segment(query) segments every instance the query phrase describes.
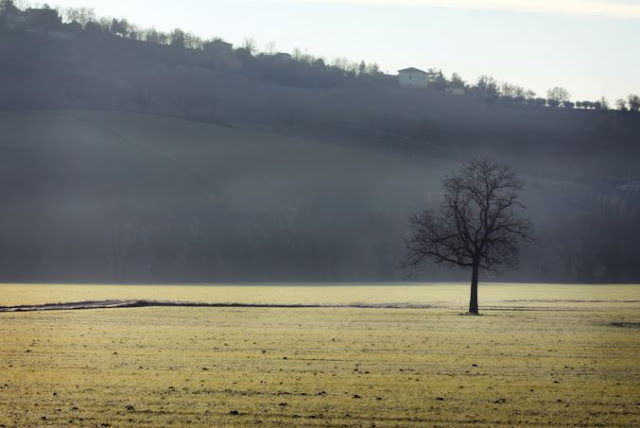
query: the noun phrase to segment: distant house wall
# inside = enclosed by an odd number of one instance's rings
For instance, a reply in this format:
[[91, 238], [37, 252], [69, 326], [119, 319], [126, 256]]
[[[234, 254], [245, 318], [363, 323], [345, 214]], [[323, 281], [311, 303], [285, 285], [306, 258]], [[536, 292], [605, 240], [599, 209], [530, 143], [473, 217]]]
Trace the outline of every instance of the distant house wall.
[[61, 17], [56, 9], [46, 9], [34, 8], [30, 8], [25, 11], [27, 17], [30, 22], [45, 21], [61, 24]]
[[406, 87], [422, 87], [426, 88], [429, 84], [428, 75], [427, 73], [421, 70], [414, 68], [409, 68], [407, 69], [399, 70], [398, 79], [400, 85]]
[[220, 52], [230, 52], [233, 46], [232, 44], [219, 39], [217, 39], [212, 41], [204, 43], [203, 48], [205, 51]]
[[214, 41], [213, 44], [220, 48], [220, 49], [229, 51], [232, 50], [234, 44], [223, 41]]
[[280, 61], [285, 62], [287, 62], [291, 60], [292, 59], [292, 55], [288, 53], [280, 52], [273, 54], [273, 58]]
[[2, 15], [1, 19], [4, 26], [9, 29], [22, 29], [27, 27], [29, 23], [29, 18], [27, 14], [21, 11], [17, 10], [9, 10]]
[[453, 95], [465, 95], [466, 92], [464, 88], [456, 87], [446, 87], [445, 90], [445, 92]]
[[46, 30], [59, 27], [63, 24], [57, 10], [53, 9], [44, 9], [30, 8], [25, 11], [15, 10], [10, 10], [4, 13], [0, 18], [2, 19], [4, 26], [10, 29], [33, 30]]

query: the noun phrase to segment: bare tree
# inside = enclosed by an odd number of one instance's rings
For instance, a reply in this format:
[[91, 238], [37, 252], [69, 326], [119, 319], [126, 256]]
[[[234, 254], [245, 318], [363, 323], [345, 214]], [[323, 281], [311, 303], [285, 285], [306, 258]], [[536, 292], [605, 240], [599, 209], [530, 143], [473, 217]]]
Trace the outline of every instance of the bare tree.
[[599, 103], [599, 108], [596, 109], [600, 110], [609, 110], [609, 103], [607, 99], [603, 96], [596, 102]]
[[619, 111], [628, 111], [627, 104], [626, 100], [622, 99], [618, 99], [617, 101], [616, 99], [616, 106]]
[[569, 101], [570, 97], [569, 92], [565, 88], [561, 87], [555, 87], [548, 90], [547, 93], [547, 101], [549, 106], [553, 107], [557, 107], [564, 103], [565, 101]]
[[129, 36], [132, 31], [132, 27], [130, 23], [124, 18], [120, 19], [120, 20], [113, 18], [109, 26], [110, 33], [123, 37]]
[[266, 54], [271, 55], [275, 54], [276, 52], [276, 43], [273, 41], [269, 41], [265, 46], [264, 51]]
[[145, 30], [144, 30], [142, 34], [143, 34], [142, 38], [143, 40], [151, 43], [160, 44], [160, 36], [158, 31], [154, 28], [150, 28]]
[[464, 89], [466, 85], [466, 83], [461, 77], [459, 74], [454, 72], [451, 77], [450, 82], [451, 86]]
[[78, 22], [84, 28], [87, 24], [96, 20], [96, 15], [93, 9], [84, 7], [79, 8], [68, 8], [63, 10], [63, 14], [67, 22]]
[[160, 45], [167, 45], [170, 40], [170, 36], [166, 33], [159, 31], [152, 27], [144, 30], [141, 30], [139, 39], [152, 43]]
[[363, 75], [366, 73], [367, 67], [367, 66], [364, 60], [362, 60], [359, 65], [358, 68], [358, 75]]
[[250, 38], [245, 38], [243, 42], [242, 48], [243, 48], [249, 53], [249, 57], [256, 53], [256, 43], [254, 39]]
[[634, 94], [630, 94], [627, 99], [627, 101], [628, 107], [630, 111], [636, 112], [640, 111], [640, 96]]
[[507, 82], [503, 82], [500, 86], [499, 91], [502, 96], [511, 97], [515, 97], [516, 95], [516, 86], [511, 84]]
[[472, 272], [469, 314], [478, 314], [478, 278], [481, 270], [495, 271], [505, 267], [513, 267], [517, 262], [520, 242], [533, 240], [533, 223], [519, 213], [524, 207], [520, 201], [520, 192], [524, 184], [510, 168], [487, 160], [474, 159], [462, 167], [459, 174], [444, 178], [444, 200], [438, 212], [424, 210], [410, 218], [412, 232], [409, 238], [405, 239], [406, 253], [401, 266], [405, 268], [412, 268], [428, 260], [470, 268]]
[[447, 80], [441, 69], [431, 68], [427, 71], [430, 87], [431, 87], [437, 90], [444, 91], [447, 84]]
[[204, 44], [203, 40], [199, 37], [189, 32], [188, 31], [185, 35], [184, 44], [186, 48], [195, 50], [198, 49], [202, 50]]
[[490, 76], [483, 75], [479, 77], [477, 82], [473, 88], [473, 92], [488, 99], [499, 98], [499, 85], [496, 79]]
[[177, 27], [169, 36], [170, 41], [170, 45], [176, 47], [181, 48], [185, 48], [186, 33]]

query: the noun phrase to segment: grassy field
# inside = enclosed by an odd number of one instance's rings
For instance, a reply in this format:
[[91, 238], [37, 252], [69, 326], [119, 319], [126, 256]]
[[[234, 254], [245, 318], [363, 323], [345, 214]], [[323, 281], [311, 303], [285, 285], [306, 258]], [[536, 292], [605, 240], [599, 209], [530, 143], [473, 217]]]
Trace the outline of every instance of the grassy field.
[[210, 426], [342, 426], [346, 427], [531, 425], [536, 426], [640, 426], [640, 286], [610, 286], [488, 285], [481, 288], [481, 303], [491, 308], [481, 317], [460, 316], [467, 298], [467, 286], [444, 284], [419, 286], [223, 287], [0, 286], [0, 305], [39, 304], [65, 301], [137, 298], [207, 302], [356, 304], [404, 303], [437, 306], [429, 309], [333, 308], [146, 308], [0, 313], [0, 426], [72, 425], [87, 426], [180, 426], [188, 423]]

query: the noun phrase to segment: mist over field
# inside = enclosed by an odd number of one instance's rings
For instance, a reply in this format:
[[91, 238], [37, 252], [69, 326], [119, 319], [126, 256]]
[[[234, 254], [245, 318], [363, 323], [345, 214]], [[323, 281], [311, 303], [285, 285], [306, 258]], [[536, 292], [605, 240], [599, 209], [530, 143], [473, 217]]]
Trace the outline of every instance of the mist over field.
[[[257, 53], [216, 41], [198, 46], [173, 34], [171, 44], [125, 37], [114, 29], [45, 23], [25, 31], [5, 31], [0, 38], [0, 171], [0, 282], [252, 282], [397, 281], [407, 278], [400, 268], [411, 214], [425, 208], [437, 208], [442, 198], [441, 179], [473, 157], [487, 157], [513, 168], [526, 182], [522, 200], [540, 238], [537, 244], [523, 247], [518, 269], [489, 279], [556, 282], [633, 282], [640, 278], [639, 247], [640, 195], [624, 185], [640, 178], [640, 114], [605, 109], [550, 107], [531, 99], [495, 94], [468, 84], [468, 95], [454, 96], [435, 84], [426, 89], [400, 87], [395, 76], [386, 75], [364, 62], [359, 69], [329, 65], [318, 59]], [[467, 280], [468, 273], [426, 265], [414, 278], [422, 280]]]
[[[403, 279], [397, 266], [403, 251], [402, 236], [407, 234], [407, 216], [426, 205], [435, 206], [439, 203], [440, 177], [457, 169], [457, 160], [354, 145], [329, 143], [135, 113], [72, 111], [43, 111], [39, 112], [0, 113], [2, 128], [2, 196], [7, 205], [2, 214], [1, 270], [4, 281], [220, 282], [227, 281], [386, 281]], [[636, 213], [624, 205], [635, 201], [603, 180], [548, 178], [529, 173], [525, 200], [529, 212], [545, 238], [539, 246], [526, 248], [519, 272], [511, 274], [525, 280], [633, 281], [638, 269], [633, 256], [636, 243], [626, 237], [631, 230], [637, 230]], [[435, 279], [466, 278], [454, 271], [429, 269], [425, 277]], [[522, 163], [532, 171], [535, 165]]]

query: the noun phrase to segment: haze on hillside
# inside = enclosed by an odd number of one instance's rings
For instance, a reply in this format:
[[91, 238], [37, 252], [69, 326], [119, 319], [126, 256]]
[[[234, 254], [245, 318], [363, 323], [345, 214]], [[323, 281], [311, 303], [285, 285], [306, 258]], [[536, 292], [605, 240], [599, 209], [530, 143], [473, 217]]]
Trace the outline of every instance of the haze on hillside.
[[[598, 99], [576, 99], [561, 91], [535, 94], [525, 88], [526, 81], [505, 85], [489, 76], [472, 80], [446, 75], [436, 68], [426, 70], [427, 87], [401, 86], [396, 73], [385, 74], [378, 65], [353, 58], [332, 63], [311, 54], [256, 50], [250, 42], [238, 45], [220, 39], [206, 40], [181, 30], [168, 33], [137, 29], [125, 20], [75, 15], [40, 9], [3, 14], [0, 42], [0, 191], [5, 204], [0, 216], [0, 281], [27, 282], [379, 282], [404, 280], [406, 273], [399, 268], [411, 214], [425, 208], [437, 208], [442, 199], [441, 179], [471, 158], [490, 158], [513, 168], [527, 181], [522, 201], [540, 236], [539, 244], [523, 248], [519, 268], [496, 278], [522, 281], [633, 282], [640, 276], [637, 235], [640, 230], [640, 175], [640, 118], [636, 97], [629, 96], [619, 105]], [[467, 280], [467, 273], [426, 264], [416, 277], [422, 280]], [[548, 62], [533, 71], [546, 69]]]
[[640, 6], [634, 0], [401, 0], [314, 0], [279, 1], [275, 0], [193, 0], [185, 3], [163, 0], [154, 2], [153, 7], [145, 0], [60, 0], [54, 4], [64, 7], [93, 7], [98, 16], [125, 18], [141, 27], [170, 32], [177, 27], [206, 39], [220, 37], [238, 46], [251, 38], [259, 51], [273, 50], [292, 53], [295, 49], [323, 58], [328, 64], [339, 58], [378, 64], [383, 71], [393, 74], [399, 69], [412, 66], [422, 69], [441, 68], [448, 77], [455, 72], [473, 82], [481, 75], [493, 75], [496, 79], [527, 87], [543, 97], [547, 90], [555, 86], [566, 87], [576, 100], [596, 100], [605, 95], [612, 105], [616, 100], [640, 91], [637, 75], [640, 59], [635, 53], [640, 49]]

